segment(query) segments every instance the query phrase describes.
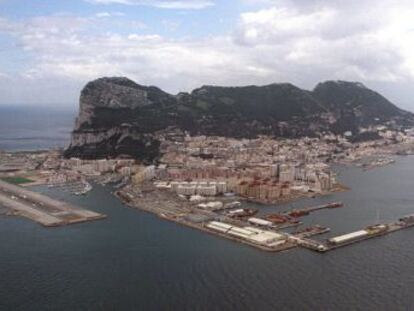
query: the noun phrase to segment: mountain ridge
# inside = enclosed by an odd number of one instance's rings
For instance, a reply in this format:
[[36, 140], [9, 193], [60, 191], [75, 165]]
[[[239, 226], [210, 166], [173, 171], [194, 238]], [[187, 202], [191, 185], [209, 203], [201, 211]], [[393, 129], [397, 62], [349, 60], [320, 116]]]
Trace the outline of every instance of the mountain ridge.
[[103, 77], [88, 83], [81, 92], [79, 113], [73, 133], [71, 144], [65, 152], [66, 157], [96, 158], [126, 155], [146, 161], [153, 161], [159, 154], [160, 139], [171, 131], [185, 132], [191, 135], [206, 135], [242, 138], [252, 138], [262, 135], [292, 138], [306, 136], [317, 136], [327, 132], [341, 134], [346, 131], [358, 132], [360, 128], [390, 122], [400, 125], [413, 124], [414, 115], [397, 107], [381, 95], [358, 82], [336, 81], [327, 81], [319, 83], [312, 91], [304, 90], [290, 83], [274, 83], [262, 86], [249, 85], [232, 87], [205, 85], [195, 89], [189, 93], [170, 94], [157, 87], [140, 85], [125, 77]]

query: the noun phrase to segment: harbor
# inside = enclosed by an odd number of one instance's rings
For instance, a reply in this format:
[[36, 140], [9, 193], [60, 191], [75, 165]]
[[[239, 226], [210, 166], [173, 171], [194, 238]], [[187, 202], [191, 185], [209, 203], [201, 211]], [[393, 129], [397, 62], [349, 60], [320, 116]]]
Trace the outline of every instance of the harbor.
[[310, 239], [313, 236], [329, 232], [331, 228], [323, 227], [318, 225], [304, 229], [300, 232], [296, 232], [291, 234], [279, 231], [271, 230], [263, 230], [257, 227], [239, 227], [226, 223], [213, 221], [208, 223], [206, 227], [216, 232], [225, 237], [235, 237], [250, 245], [258, 247], [263, 250], [277, 252], [293, 248], [297, 246], [321, 253], [323, 253], [370, 239], [413, 227], [414, 225], [414, 215], [410, 215], [400, 218], [398, 221], [387, 224], [378, 224], [369, 226], [361, 230], [330, 238], [323, 242]]
[[[257, 209], [249, 208], [242, 208], [240, 202], [236, 201], [224, 204], [220, 201], [201, 204], [194, 204], [184, 198], [178, 197], [168, 191], [155, 189], [148, 183], [138, 197], [132, 188], [127, 188], [114, 192], [118, 197], [130, 207], [137, 208], [154, 214], [163, 219], [170, 221], [259, 249], [270, 252], [280, 252], [299, 247], [323, 253], [354, 244], [358, 242], [390, 233], [410, 227], [414, 224], [414, 216], [404, 216], [399, 221], [386, 224], [375, 224], [358, 231], [345, 234], [322, 241], [313, 240], [312, 237], [330, 232], [331, 228], [318, 224], [305, 227], [297, 218], [308, 215], [313, 212], [329, 209], [335, 210], [344, 207], [343, 203], [339, 201], [293, 209], [276, 214], [264, 215], [259, 215]], [[232, 208], [222, 208], [228, 205]]]
[[311, 249], [324, 252], [333, 250], [360, 242], [370, 239], [382, 236], [388, 234], [396, 232], [401, 230], [410, 228], [414, 226], [414, 215], [408, 215], [399, 219], [398, 221], [387, 224], [380, 224], [369, 226], [361, 230], [328, 239], [326, 244], [319, 244], [320, 246], [316, 249], [311, 248]]
[[[377, 303], [384, 303], [389, 310], [403, 310], [412, 303], [411, 287], [401, 288], [401, 282], [410, 283], [411, 262], [414, 231], [409, 229], [352, 244], [323, 253], [314, 251], [294, 244], [283, 251], [271, 252], [218, 233], [179, 223], [139, 209], [139, 199], [135, 209], [126, 207], [116, 198], [111, 195], [112, 188], [93, 184], [93, 190], [84, 196], [77, 196], [56, 188], [41, 186], [34, 188], [48, 196], [108, 215], [108, 221], [98, 221], [76, 226], [62, 227], [58, 230], [47, 230], [33, 222], [1, 215], [1, 227], [3, 263], [15, 273], [4, 277], [8, 284], [12, 284], [5, 297], [12, 291], [17, 304], [25, 281], [21, 275], [34, 273], [30, 267], [21, 263], [29, 257], [42, 274], [33, 280], [38, 288], [46, 288], [55, 295], [48, 300], [57, 309], [65, 297], [65, 284], [79, 284], [76, 298], [68, 302], [71, 309], [79, 309], [79, 305], [87, 307], [90, 301], [81, 296], [86, 292], [96, 296], [95, 288], [102, 290], [102, 299], [107, 299], [106, 289], [113, 291], [117, 305], [128, 309], [132, 304], [121, 302], [125, 298], [137, 299], [135, 306], [153, 306], [161, 300], [168, 310], [168, 305], [185, 309], [189, 300], [194, 307], [203, 299], [211, 299], [210, 294], [218, 297], [220, 309], [232, 308], [220, 297], [243, 297], [236, 307], [241, 310], [244, 304], [256, 304], [258, 292], [263, 300], [258, 307], [266, 311], [266, 305], [277, 307], [283, 305], [301, 310], [320, 309], [314, 298], [321, 296], [329, 302], [330, 309], [339, 310], [369, 309]], [[412, 186], [413, 157], [402, 159], [399, 164], [365, 172], [358, 168], [346, 168], [338, 171], [343, 182], [352, 186], [352, 190], [327, 197], [310, 198], [291, 204], [263, 206], [234, 199], [242, 203], [238, 208], [260, 209], [253, 217], [262, 218], [268, 213], [276, 213], [339, 201], [344, 203], [344, 208], [320, 210], [302, 218], [303, 226], [274, 230], [294, 233], [317, 224], [331, 228], [329, 233], [307, 237], [317, 242], [359, 230], [375, 223], [392, 223], [402, 215], [414, 213], [412, 206], [413, 194], [408, 191]], [[39, 307], [45, 302], [36, 292], [29, 293]], [[362, 294], [366, 303], [356, 307], [352, 298]], [[154, 297], [148, 294], [158, 288], [166, 294]], [[155, 205], [161, 209], [164, 205], [161, 196]], [[382, 286], [378, 287], [378, 277], [386, 279]], [[195, 298], [188, 300], [189, 293], [197, 293]], [[167, 278], [175, 278], [173, 282], [161, 282]], [[57, 274], [62, 281], [54, 285]], [[104, 261], [102, 265], [93, 265], [98, 260]], [[294, 288], [302, 299], [292, 294]], [[395, 299], [399, 294], [401, 298], [397, 306]], [[59, 262], [59, 271], [56, 275], [56, 262]], [[132, 290], [124, 292], [125, 284]], [[401, 177], [402, 185], [394, 181]], [[85, 276], [93, 276], [85, 282]], [[16, 304], [8, 303], [11, 309]], [[283, 298], [275, 297], [275, 292]]]
[[296, 218], [308, 215], [313, 212], [318, 211], [325, 209], [330, 209], [342, 207], [344, 206], [342, 202], [334, 202], [330, 203], [316, 206], [307, 207], [299, 209], [295, 209], [288, 211], [283, 212], [281, 213], [282, 215], [291, 217]]

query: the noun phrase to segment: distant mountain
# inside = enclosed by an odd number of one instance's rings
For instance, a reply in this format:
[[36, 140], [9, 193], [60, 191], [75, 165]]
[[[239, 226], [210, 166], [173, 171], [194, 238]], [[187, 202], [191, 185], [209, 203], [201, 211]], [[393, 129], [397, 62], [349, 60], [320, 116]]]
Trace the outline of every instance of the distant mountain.
[[268, 135], [276, 137], [289, 137], [316, 136], [326, 132], [341, 133], [348, 131], [358, 132], [358, 128], [389, 122], [401, 125], [413, 124], [414, 117], [412, 113], [400, 109], [379, 94], [356, 82], [330, 81], [318, 84], [313, 91], [303, 90], [289, 83], [238, 87], [203, 86], [189, 93], [169, 94], [156, 87], [139, 85], [126, 78], [117, 77], [113, 78], [101, 78], [88, 83], [82, 91], [80, 98], [80, 109], [70, 146], [64, 154], [68, 157], [95, 158], [127, 155], [146, 161], [151, 161], [159, 155], [160, 140], [173, 133], [187, 132], [192, 135], [209, 135], [252, 138], [258, 135]]
[[384, 97], [378, 93], [367, 88], [362, 84], [357, 82], [335, 81], [326, 81], [328, 82], [319, 83], [312, 92], [314, 98], [322, 104], [328, 110], [334, 115], [337, 121], [333, 124], [330, 129], [335, 132], [340, 133], [349, 130], [356, 132], [359, 127], [394, 120], [399, 124], [403, 124], [407, 121], [411, 122], [413, 114], [397, 107]]

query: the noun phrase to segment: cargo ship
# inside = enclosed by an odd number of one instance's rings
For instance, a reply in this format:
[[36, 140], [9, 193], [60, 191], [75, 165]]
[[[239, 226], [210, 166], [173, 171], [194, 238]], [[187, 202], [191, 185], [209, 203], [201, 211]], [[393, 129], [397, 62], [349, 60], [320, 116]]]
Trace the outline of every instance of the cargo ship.
[[272, 214], [265, 216], [266, 219], [276, 224], [293, 223], [299, 223], [299, 220], [290, 217], [286, 215], [276, 214]]
[[291, 217], [297, 218], [300, 217], [305, 216], [310, 214], [310, 212], [305, 210], [293, 210], [288, 213], [288, 215]]
[[290, 217], [297, 218], [308, 215], [312, 212], [328, 208], [330, 209], [335, 208], [342, 207], [344, 203], [340, 202], [333, 202], [327, 204], [311, 207], [304, 208], [300, 209], [294, 209], [290, 211], [283, 212], [283, 215], [286, 215]]
[[309, 237], [315, 235], [326, 233], [330, 231], [330, 228], [319, 225], [315, 225], [315, 226], [308, 227], [297, 230], [294, 233], [295, 236], [305, 237]]
[[342, 207], [345, 205], [341, 202], [334, 202], [330, 203], [324, 206], [327, 208], [337, 208]]
[[239, 209], [231, 210], [226, 213], [228, 217], [237, 218], [249, 217], [254, 215], [258, 213], [258, 210], [256, 209], [242, 208], [244, 209]]

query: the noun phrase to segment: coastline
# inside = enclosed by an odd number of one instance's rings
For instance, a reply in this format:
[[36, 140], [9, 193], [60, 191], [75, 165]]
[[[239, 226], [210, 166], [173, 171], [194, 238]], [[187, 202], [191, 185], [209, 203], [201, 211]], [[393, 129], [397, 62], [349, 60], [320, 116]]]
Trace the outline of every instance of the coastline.
[[218, 236], [235, 242], [241, 243], [260, 250], [270, 252], [279, 252], [288, 250], [297, 247], [295, 243], [288, 242], [281, 246], [277, 248], [272, 248], [257, 244], [238, 238], [215, 231], [209, 229], [203, 225], [198, 225], [182, 219], [164, 214], [155, 212], [153, 208], [149, 208], [144, 204], [131, 204], [130, 202], [126, 202], [116, 191], [114, 194], [123, 204], [132, 209], [136, 209], [144, 212], [152, 214], [163, 220], [173, 222], [179, 225], [183, 225], [189, 228], [207, 233], [214, 236]]
[[[130, 208], [136, 209], [153, 214], [161, 219], [169, 221], [195, 229], [236, 242], [242, 243], [261, 250], [271, 252], [278, 252], [283, 251], [297, 247], [297, 243], [288, 240], [279, 246], [275, 247], [270, 247], [254, 243], [207, 228], [206, 225], [209, 221], [217, 219], [217, 217], [222, 217], [220, 213], [198, 209], [188, 201], [180, 198], [167, 190], [161, 190], [157, 189], [152, 185], [148, 183], [142, 188], [148, 188], [139, 198], [129, 199], [134, 196], [129, 193], [128, 185], [123, 189], [116, 190], [113, 194], [124, 204]], [[305, 198], [314, 197], [315, 194], [311, 195], [303, 195], [291, 196], [283, 200], [279, 200], [277, 203], [271, 202], [262, 202], [248, 199], [241, 197], [232, 198], [244, 201], [262, 205], [279, 204], [291, 202]], [[327, 195], [338, 192], [348, 191], [350, 189], [338, 182], [332, 191], [319, 194], [318, 197]], [[190, 222], [184, 218], [189, 215], [204, 215], [209, 219], [200, 223]], [[230, 219], [230, 223], [243, 226], [245, 222]], [[280, 229], [284, 229], [284, 225], [274, 226]], [[221, 199], [216, 197], [216, 200]]]

